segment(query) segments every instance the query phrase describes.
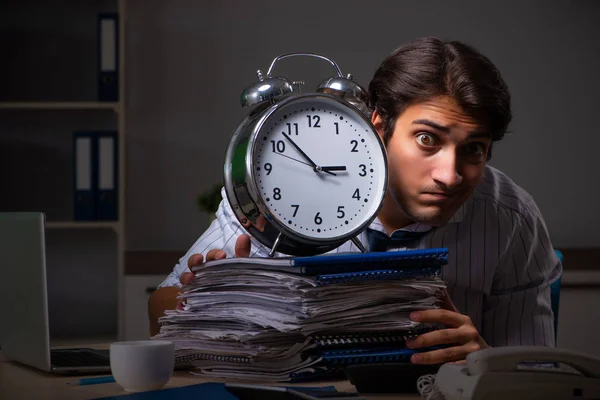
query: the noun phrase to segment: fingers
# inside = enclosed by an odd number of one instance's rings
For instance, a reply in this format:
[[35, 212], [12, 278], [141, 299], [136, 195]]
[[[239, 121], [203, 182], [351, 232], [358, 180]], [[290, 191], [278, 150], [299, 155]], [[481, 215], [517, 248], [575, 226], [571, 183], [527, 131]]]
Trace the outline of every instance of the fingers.
[[190, 269], [195, 266], [198, 266], [202, 264], [204, 260], [204, 258], [202, 254], [194, 254], [188, 258], [188, 268], [190, 268]]
[[206, 255], [206, 261], [209, 261], [226, 258], [226, 254], [223, 250], [217, 249], [211, 249]]
[[[204, 261], [204, 255], [197, 253], [199, 254], [194, 254], [188, 258], [188, 265], [189, 271], [183, 272], [180, 276], [180, 280], [181, 284], [186, 285], [191, 284], [194, 278], [194, 274], [190, 271], [193, 267], [201, 265]], [[208, 252], [206, 256], [206, 261], [208, 261], [216, 259], [225, 258], [226, 254], [221, 250], [216, 249]]]
[[194, 275], [192, 272], [188, 271], [187, 272], [183, 272], [180, 276], [180, 281], [182, 285], [188, 285], [192, 283], [194, 279]]
[[[183, 272], [180, 276], [180, 281], [183, 285], [187, 285], [193, 283], [194, 275], [191, 271], [193, 267], [201, 265], [205, 260], [203, 254], [194, 254], [188, 258], [188, 265], [189, 271]], [[249, 257], [251, 249], [251, 241], [249, 235], [244, 234], [237, 238], [235, 249], [235, 253], [236, 257]], [[211, 249], [206, 255], [206, 261], [216, 260], [226, 258], [227, 254], [221, 249]]]
[[461, 360], [471, 353], [480, 350], [480, 345], [476, 342], [469, 342], [460, 346], [449, 347], [421, 353], [413, 354], [411, 358], [411, 363], [416, 364], [437, 364]]
[[465, 324], [472, 324], [471, 319], [467, 316], [454, 311], [451, 311], [443, 309], [434, 309], [432, 310], [421, 310], [410, 313], [410, 320], [418, 322], [422, 322], [441, 323], [456, 328]]
[[235, 248], [235, 257], [249, 257], [250, 255], [251, 247], [251, 243], [250, 236], [246, 234], [242, 234], [244, 235], [240, 235], [236, 241]]
[[475, 327], [471, 325], [464, 325], [458, 328], [441, 329], [422, 334], [414, 338], [408, 339], [406, 342], [406, 346], [413, 349], [448, 344], [463, 344], [472, 341], [478, 341], [479, 337], [479, 333]]

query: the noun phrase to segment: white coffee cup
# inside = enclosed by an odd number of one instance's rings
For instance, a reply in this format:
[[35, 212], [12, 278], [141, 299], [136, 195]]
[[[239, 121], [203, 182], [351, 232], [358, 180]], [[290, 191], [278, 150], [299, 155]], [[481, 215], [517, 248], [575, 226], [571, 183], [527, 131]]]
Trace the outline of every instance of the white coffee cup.
[[138, 392], [143, 391], [156, 390], [161, 388], [168, 383], [173, 373], [174, 367], [174, 347], [173, 342], [157, 340], [145, 340], [141, 341], [118, 342], [110, 344], [110, 363], [112, 375], [117, 383], [122, 386], [124, 390], [131, 392]]

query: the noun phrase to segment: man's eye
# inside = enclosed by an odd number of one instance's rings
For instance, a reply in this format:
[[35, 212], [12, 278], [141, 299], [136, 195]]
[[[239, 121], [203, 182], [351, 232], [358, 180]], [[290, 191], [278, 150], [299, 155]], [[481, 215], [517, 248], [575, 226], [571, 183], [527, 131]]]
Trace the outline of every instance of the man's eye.
[[471, 143], [466, 146], [465, 150], [468, 155], [474, 156], [483, 155], [485, 151], [485, 148], [483, 144], [479, 143]]
[[427, 146], [427, 147], [436, 145], [437, 144], [437, 140], [436, 139], [433, 135], [426, 133], [419, 133], [416, 138], [418, 143], [423, 146]]

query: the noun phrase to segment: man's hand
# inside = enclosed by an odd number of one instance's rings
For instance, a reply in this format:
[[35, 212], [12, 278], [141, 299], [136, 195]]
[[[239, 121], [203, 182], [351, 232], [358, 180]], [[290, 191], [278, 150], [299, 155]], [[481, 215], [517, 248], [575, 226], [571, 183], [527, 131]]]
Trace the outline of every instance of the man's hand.
[[[180, 275], [180, 282], [184, 285], [191, 284], [195, 276], [191, 271], [192, 267], [201, 265], [204, 261], [204, 258], [202, 254], [193, 254], [188, 260], [188, 267], [190, 270], [185, 272]], [[235, 249], [235, 257], [249, 257], [251, 248], [251, 243], [249, 235], [244, 234], [237, 238]], [[206, 261], [208, 261], [226, 258], [226, 254], [223, 250], [217, 249], [213, 249], [208, 252], [206, 256]]]
[[445, 298], [443, 309], [429, 310], [424, 310], [411, 313], [410, 317], [412, 321], [441, 323], [447, 326], [447, 328], [430, 332], [420, 335], [415, 338], [407, 340], [407, 347], [414, 349], [425, 347], [440, 345], [451, 345], [451, 346], [441, 349], [415, 354], [411, 358], [411, 362], [417, 364], [438, 364], [449, 362], [464, 360], [467, 354], [489, 347], [485, 341], [480, 337], [479, 333], [469, 317], [460, 313], [452, 302], [447, 292], [445, 292]]

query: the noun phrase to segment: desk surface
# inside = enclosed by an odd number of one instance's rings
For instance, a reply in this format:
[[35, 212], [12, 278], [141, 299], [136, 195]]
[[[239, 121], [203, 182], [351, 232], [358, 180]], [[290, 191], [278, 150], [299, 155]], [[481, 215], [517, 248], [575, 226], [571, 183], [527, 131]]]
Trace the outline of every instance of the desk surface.
[[[53, 375], [6, 359], [0, 351], [0, 396], [1, 400], [24, 399], [43, 399], [78, 400], [127, 394], [117, 383], [110, 383], [82, 386], [69, 385], [68, 383], [78, 379], [80, 377]], [[177, 371], [164, 388], [170, 388], [209, 382], [224, 382], [227, 380], [209, 379], [192, 375], [185, 371]], [[354, 391], [354, 387], [347, 381], [316, 383], [306, 383], [298, 386], [316, 386], [321, 385], [326, 386], [333, 385], [340, 391]], [[419, 395], [366, 395], [363, 397], [382, 400], [389, 399], [423, 400]], [[107, 348], [107, 345], [99, 345], [86, 347]]]

